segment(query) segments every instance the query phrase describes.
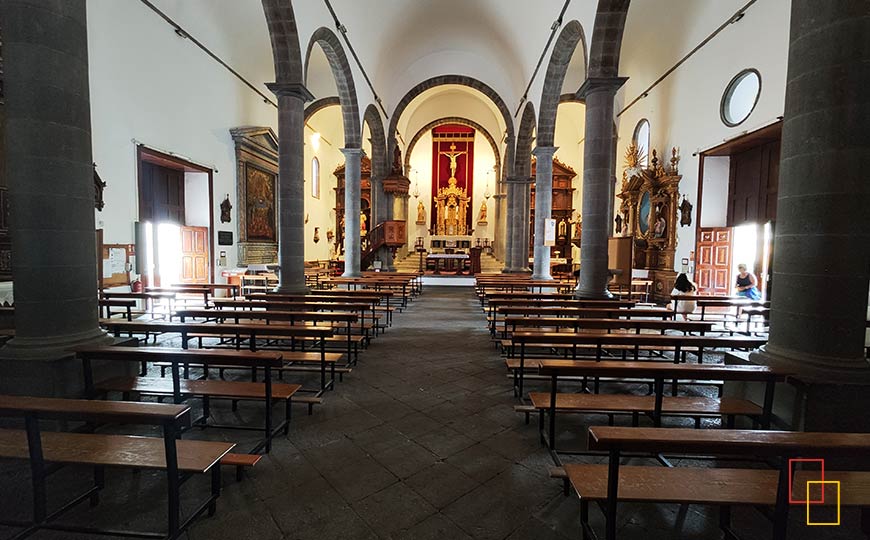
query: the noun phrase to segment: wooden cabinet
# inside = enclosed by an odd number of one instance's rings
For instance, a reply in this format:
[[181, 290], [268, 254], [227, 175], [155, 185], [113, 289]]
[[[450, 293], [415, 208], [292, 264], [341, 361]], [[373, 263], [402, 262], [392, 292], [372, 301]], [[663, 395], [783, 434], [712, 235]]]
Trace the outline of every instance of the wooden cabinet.
[[[574, 170], [554, 157], [553, 162], [553, 180], [552, 217], [556, 222], [556, 243], [551, 248], [551, 258], [563, 258], [567, 260], [566, 271], [570, 269], [572, 264], [572, 230], [573, 194], [576, 189], [572, 187], [573, 179], [578, 175]], [[535, 185], [531, 183], [531, 200], [530, 224], [529, 254], [533, 257], [534, 245], [535, 217]], [[532, 178], [536, 173], [536, 160], [533, 159], [531, 169]]]

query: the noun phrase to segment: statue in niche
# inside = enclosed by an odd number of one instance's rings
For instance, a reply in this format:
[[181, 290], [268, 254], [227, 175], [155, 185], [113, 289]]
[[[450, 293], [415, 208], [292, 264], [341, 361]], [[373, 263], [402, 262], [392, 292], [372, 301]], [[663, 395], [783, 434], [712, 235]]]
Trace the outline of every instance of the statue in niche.
[[558, 237], [561, 238], [565, 238], [567, 235], [567, 225], [566, 221], [562, 220], [560, 220], [558, 226]]
[[487, 208], [486, 201], [483, 201], [481, 205], [479, 214], [478, 219], [478, 224], [487, 224]]
[[367, 228], [366, 223], [367, 219], [364, 213], [362, 211], [360, 214], [360, 235], [362, 236], [366, 236], [367, 232]]
[[682, 203], [679, 207], [680, 213], [681, 214], [680, 221], [680, 226], [691, 226], [692, 222], [692, 218], [691, 213], [693, 209], [693, 205], [688, 201], [685, 195], [683, 195]]
[[313, 240], [315, 244], [319, 242], [320, 238], [319, 231], [319, 227], [315, 227], [314, 229], [314, 233]]
[[662, 204], [657, 204], [656, 209], [655, 216], [656, 214], [655, 222], [653, 226], [653, 238], [663, 238], [665, 235], [667, 224], [665, 217], [665, 213], [666, 209]]
[[416, 224], [420, 225], [424, 225], [426, 221], [426, 212], [425, 207], [422, 201], [419, 201], [417, 207], [417, 215]]
[[225, 199], [220, 205], [220, 217], [221, 223], [227, 223], [231, 222], [231, 215], [232, 205], [229, 199], [229, 194], [227, 194]]
[[617, 213], [617, 214], [614, 221], [615, 221], [615, 231], [617, 235], [621, 235], [623, 230], [623, 219], [621, 215]]

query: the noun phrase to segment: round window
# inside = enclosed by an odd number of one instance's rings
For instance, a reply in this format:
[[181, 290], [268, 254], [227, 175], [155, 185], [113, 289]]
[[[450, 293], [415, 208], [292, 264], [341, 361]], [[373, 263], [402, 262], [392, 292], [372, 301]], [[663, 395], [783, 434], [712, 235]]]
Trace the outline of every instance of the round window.
[[754, 69], [747, 69], [742, 71], [730, 81], [723, 95], [720, 110], [722, 120], [727, 126], [732, 127], [739, 125], [747, 119], [757, 104], [761, 88], [761, 80], [759, 72]]

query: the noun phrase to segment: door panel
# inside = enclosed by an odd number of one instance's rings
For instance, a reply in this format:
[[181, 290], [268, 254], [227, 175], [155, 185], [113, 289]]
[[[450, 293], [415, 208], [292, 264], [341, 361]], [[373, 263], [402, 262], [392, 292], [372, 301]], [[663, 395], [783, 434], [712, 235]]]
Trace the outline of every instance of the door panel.
[[208, 283], [209, 271], [208, 231], [207, 227], [186, 227], [181, 227], [182, 264], [181, 266], [182, 270], [181, 281], [184, 283]]
[[730, 290], [731, 244], [732, 230], [728, 228], [701, 228], [697, 247], [696, 270], [696, 278], [699, 289], [699, 293], [713, 295], [728, 295]]

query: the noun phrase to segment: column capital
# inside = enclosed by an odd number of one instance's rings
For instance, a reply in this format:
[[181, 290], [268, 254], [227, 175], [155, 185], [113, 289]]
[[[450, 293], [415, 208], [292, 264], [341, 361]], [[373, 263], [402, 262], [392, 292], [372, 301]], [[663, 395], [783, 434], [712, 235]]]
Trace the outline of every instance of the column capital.
[[513, 177], [507, 177], [504, 181], [508, 184], [530, 184], [535, 182], [535, 178], [531, 177], [519, 176], [515, 176]]
[[362, 157], [365, 153], [362, 148], [340, 148], [340, 150], [345, 157], [345, 158], [349, 158]]
[[615, 94], [618, 89], [622, 87], [624, 83], [628, 80], [628, 77], [590, 77], [585, 80], [576, 94], [576, 98], [583, 100], [590, 94], [598, 92], [609, 91]]
[[316, 97], [301, 83], [275, 82], [271, 83], [266, 83], [267, 88], [280, 98], [284, 96], [295, 97], [304, 102], [312, 101]]
[[532, 154], [538, 158], [542, 158], [546, 159], [547, 157], [552, 158], [555, 153], [559, 148], [555, 146], [537, 146], [532, 150]]

